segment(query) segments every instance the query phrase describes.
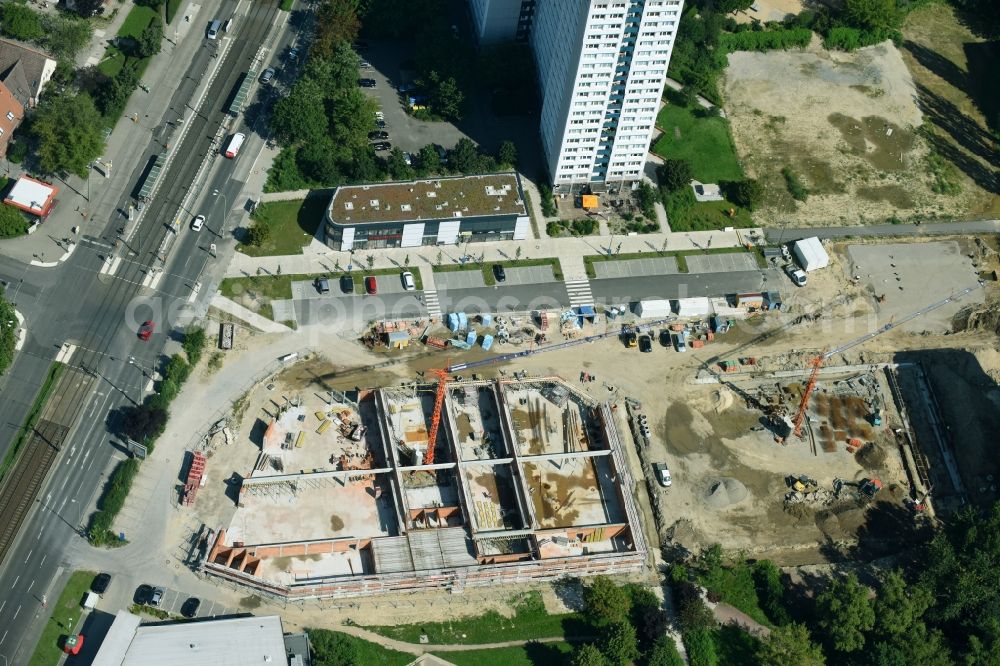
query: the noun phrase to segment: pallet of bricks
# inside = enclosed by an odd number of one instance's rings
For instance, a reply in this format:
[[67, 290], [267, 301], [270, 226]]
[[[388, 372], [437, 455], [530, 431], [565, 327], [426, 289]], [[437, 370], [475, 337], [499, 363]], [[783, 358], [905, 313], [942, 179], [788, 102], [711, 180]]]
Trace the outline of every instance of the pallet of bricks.
[[182, 498], [182, 505], [189, 506], [193, 504], [199, 487], [200, 487], [205, 469], [206, 459], [202, 452], [193, 452], [192, 457]]

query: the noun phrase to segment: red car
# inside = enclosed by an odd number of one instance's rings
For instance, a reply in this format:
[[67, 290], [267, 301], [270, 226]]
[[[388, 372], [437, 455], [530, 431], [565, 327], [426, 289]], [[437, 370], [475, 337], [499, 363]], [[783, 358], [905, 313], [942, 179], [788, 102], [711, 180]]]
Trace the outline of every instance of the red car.
[[151, 320], [146, 320], [141, 326], [138, 332], [138, 337], [144, 341], [148, 341], [153, 333], [155, 329], [155, 323]]
[[377, 293], [377, 284], [375, 276], [366, 276], [365, 279], [365, 284], [367, 293], [373, 295]]
[[63, 651], [67, 654], [74, 655], [78, 655], [82, 649], [84, 642], [84, 636], [81, 634], [73, 636], [67, 636], [63, 646]]

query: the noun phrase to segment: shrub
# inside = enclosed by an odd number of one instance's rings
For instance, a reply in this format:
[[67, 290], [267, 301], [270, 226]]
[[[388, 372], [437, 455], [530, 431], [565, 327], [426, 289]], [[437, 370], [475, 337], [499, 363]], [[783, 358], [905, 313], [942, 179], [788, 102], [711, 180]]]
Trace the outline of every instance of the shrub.
[[740, 181], [732, 181], [720, 183], [720, 186], [723, 190], [727, 199], [738, 205], [753, 211], [762, 201], [764, 193], [763, 188], [757, 180], [753, 179], [745, 179]]
[[562, 224], [558, 221], [553, 221], [546, 224], [546, 234], [551, 237], [559, 236], [562, 231]]
[[271, 234], [271, 230], [269, 226], [259, 222], [255, 222], [248, 230], [246, 236], [246, 244], [256, 247], [264, 245], [270, 238]]
[[592, 218], [585, 218], [583, 219], [574, 220], [571, 224], [571, 228], [574, 235], [589, 235], [596, 232], [599, 224]]
[[637, 202], [645, 217], [655, 219], [656, 214], [655, 209], [655, 202], [657, 198], [657, 194], [654, 188], [649, 183], [642, 181], [636, 191]]
[[558, 215], [558, 210], [554, 200], [552, 190], [545, 184], [539, 186], [539, 190], [541, 197], [541, 204], [542, 212], [545, 217], [554, 217]]
[[800, 181], [797, 175], [789, 166], [784, 166], [781, 171], [786, 183], [787, 188], [792, 197], [796, 200], [804, 202], [808, 199], [809, 192], [805, 185]]
[[98, 503], [98, 510], [91, 516], [86, 536], [92, 545], [106, 545], [114, 542], [118, 538], [112, 531], [114, 520], [123, 507], [135, 477], [138, 472], [140, 462], [136, 459], [129, 459], [119, 463], [109, 480], [104, 492]]
[[792, 620], [786, 606], [785, 589], [781, 579], [782, 574], [779, 568], [772, 562], [768, 560], [762, 560], [755, 562], [752, 568], [753, 577], [756, 588], [759, 606], [771, 621], [779, 625], [789, 624]]
[[889, 39], [899, 43], [902, 38], [898, 31], [886, 28], [867, 30], [857, 28], [840, 26], [832, 28], [826, 34], [823, 44], [825, 48], [832, 50], [836, 49], [847, 51], [851, 51], [864, 47], [874, 45]]
[[683, 640], [688, 656], [690, 666], [717, 666], [720, 662], [715, 643], [711, 631], [706, 629], [701, 629], [695, 631], [685, 632], [683, 636]]
[[666, 159], [663, 164], [657, 167], [656, 172], [657, 179], [661, 187], [667, 192], [675, 192], [681, 189], [689, 186], [693, 176], [693, 171], [690, 162], [680, 159]]
[[793, 48], [802, 48], [808, 45], [812, 37], [812, 31], [807, 28], [794, 28], [763, 31], [753, 31], [730, 34], [723, 34], [720, 38], [720, 45], [726, 52], [739, 51], [756, 51], [783, 50]]
[[186, 331], [182, 345], [191, 366], [195, 366], [199, 361], [206, 342], [206, 334], [204, 329], [199, 326], [193, 326]]

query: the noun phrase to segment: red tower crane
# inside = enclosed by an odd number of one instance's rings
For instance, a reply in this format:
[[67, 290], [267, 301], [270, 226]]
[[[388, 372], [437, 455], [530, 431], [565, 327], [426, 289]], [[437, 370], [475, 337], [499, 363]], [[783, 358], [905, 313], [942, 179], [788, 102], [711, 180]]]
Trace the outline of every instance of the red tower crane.
[[835, 355], [867, 341], [898, 326], [910, 321], [942, 306], [960, 299], [972, 291], [983, 287], [983, 282], [981, 281], [946, 298], [933, 303], [898, 320], [894, 320], [875, 330], [852, 340], [834, 349], [823, 353], [811, 360], [812, 369], [800, 402], [799, 408], [793, 421], [794, 433], [797, 437], [803, 438], [802, 428], [811, 395], [815, 388], [819, 371], [825, 360]]
[[446, 370], [440, 369], [430, 370], [433, 375], [437, 376], [439, 381], [436, 392], [434, 407], [431, 417], [430, 429], [428, 435], [428, 442], [423, 461], [423, 465], [430, 465], [434, 463], [435, 448], [438, 430], [440, 425], [441, 413], [446, 392], [446, 384], [449, 376]]

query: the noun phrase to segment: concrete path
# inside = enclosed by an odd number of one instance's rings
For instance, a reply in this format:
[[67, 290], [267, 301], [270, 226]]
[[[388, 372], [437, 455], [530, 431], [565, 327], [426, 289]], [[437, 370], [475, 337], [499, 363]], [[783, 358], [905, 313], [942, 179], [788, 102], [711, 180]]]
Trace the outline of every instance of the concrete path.
[[713, 614], [719, 624], [734, 624], [749, 633], [761, 638], [765, 638], [770, 635], [771, 629], [761, 624], [747, 614], [732, 606], [723, 602], [719, 602], [712, 607]]
[[813, 236], [821, 238], [843, 238], [853, 236], [886, 236], [884, 237], [965, 234], [1000, 233], [1000, 220], [978, 220], [915, 224], [887, 224], [863, 226], [849, 226], [788, 229], [772, 228], [765, 230], [767, 240], [772, 243], [787, 242]]
[[211, 306], [216, 308], [245, 322], [254, 328], [269, 333], [276, 332], [280, 333], [292, 331], [289, 327], [266, 318], [223, 296], [216, 294], [211, 301]]
[[[674, 90], [679, 91], [685, 88], [683, 84], [673, 79], [667, 78], [666, 81], [666, 85]], [[697, 95], [697, 100], [700, 106], [707, 109], [712, 108], [716, 105], [700, 95]], [[720, 117], [726, 117], [725, 111], [719, 106]]]
[[415, 644], [388, 638], [369, 630], [353, 625], [334, 626], [333, 630], [342, 632], [394, 650], [416, 655], [432, 652], [453, 652], [473, 650], [486, 650], [522, 646], [532, 643], [575, 642], [582, 642], [594, 639], [590, 637], [576, 637], [570, 638], [562, 636], [479, 644]]
[[[470, 254], [483, 255], [486, 262], [513, 260], [519, 250], [521, 259], [556, 257], [564, 264], [564, 275], [569, 267], [580, 267], [584, 256], [606, 254], [609, 249], [616, 254], [648, 253], [652, 256], [661, 251], [682, 251], [724, 247], [740, 247], [752, 237], [759, 237], [762, 231], [753, 229], [734, 229], [730, 231], [706, 231], [599, 237], [595, 236], [477, 243], [469, 248]], [[237, 251], [225, 274], [230, 277], [255, 275], [259, 270], [276, 275], [279, 268], [282, 274], [314, 274], [346, 270], [349, 264], [356, 270], [368, 268], [368, 256], [373, 259], [372, 269], [397, 268], [402, 271], [405, 258], [409, 257], [411, 271], [415, 266], [459, 263], [464, 248], [452, 246], [432, 246], [357, 251], [353, 253], [332, 250], [315, 240], [302, 254], [264, 257], [250, 257]]]

